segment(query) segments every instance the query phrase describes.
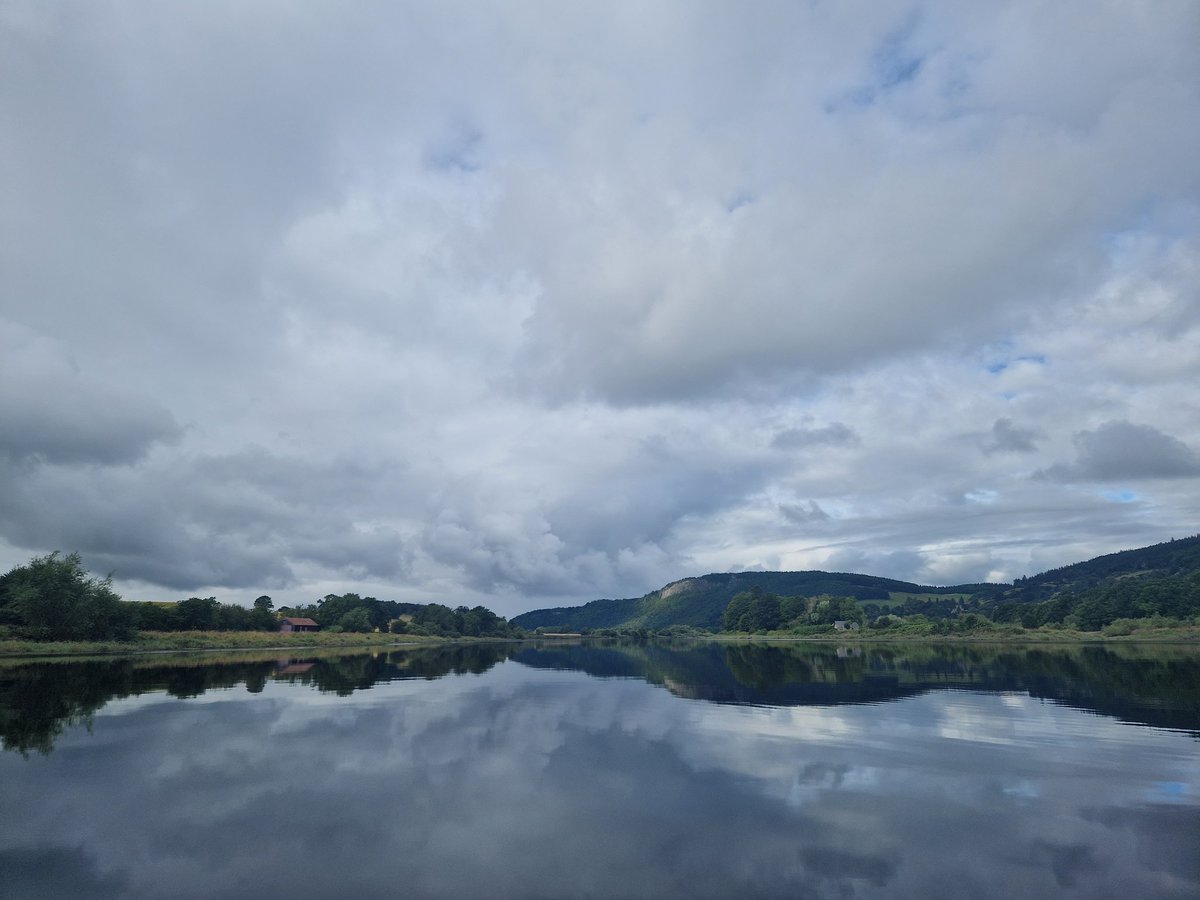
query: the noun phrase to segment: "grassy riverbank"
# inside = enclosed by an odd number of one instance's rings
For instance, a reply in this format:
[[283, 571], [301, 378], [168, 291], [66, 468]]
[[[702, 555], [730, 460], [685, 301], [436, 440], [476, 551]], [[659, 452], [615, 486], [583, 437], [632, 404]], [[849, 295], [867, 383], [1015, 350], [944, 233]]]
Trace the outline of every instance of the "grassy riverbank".
[[97, 642], [69, 641], [41, 642], [12, 639], [0, 639], [0, 657], [103, 655], [195, 650], [361, 648], [444, 644], [452, 641], [448, 638], [403, 634], [313, 632], [315, 633], [188, 631], [184, 632], [143, 632], [130, 642], [105, 641]]
[[1018, 626], [999, 626], [983, 627], [959, 632], [939, 633], [924, 629], [878, 631], [873, 629], [848, 630], [839, 632], [820, 631], [811, 633], [771, 632], [757, 634], [721, 633], [712, 637], [721, 642], [763, 641], [857, 643], [1011, 643], [1015, 644], [1060, 643], [1200, 643], [1200, 625], [1192, 624], [1157, 625], [1147, 620], [1146, 624], [1137, 624], [1139, 620], [1122, 620], [1099, 631], [1082, 631], [1065, 628], [1045, 627], [1034, 629], [1025, 629]]
[[[723, 642], [758, 642], [901, 643], [1011, 643], [1015, 644], [1112, 643], [1200, 643], [1200, 624], [1160, 624], [1150, 620], [1122, 620], [1099, 631], [1081, 631], [1058, 627], [1026, 629], [1015, 626], [992, 626], [951, 633], [935, 633], [928, 628], [864, 629], [835, 632], [811, 628], [798, 631], [755, 633], [712, 633], [687, 629], [672, 629], [661, 632], [640, 632], [639, 638], [713, 640]], [[491, 638], [452, 638], [407, 634], [317, 632], [313, 633], [190, 631], [182, 632], [143, 632], [133, 642], [27, 641], [8, 638], [0, 639], [0, 658], [91, 656], [188, 651], [303, 649], [355, 649], [424, 646], [497, 639]], [[616, 630], [601, 630], [575, 639], [635, 636]], [[535, 640], [544, 636], [530, 635]]]

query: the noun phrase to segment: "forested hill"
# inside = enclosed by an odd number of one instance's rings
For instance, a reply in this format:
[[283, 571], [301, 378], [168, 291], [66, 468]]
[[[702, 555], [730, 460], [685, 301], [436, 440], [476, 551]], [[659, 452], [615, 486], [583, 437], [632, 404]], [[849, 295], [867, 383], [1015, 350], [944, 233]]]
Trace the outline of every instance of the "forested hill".
[[1078, 592], [1097, 587], [1110, 579], [1139, 576], [1159, 578], [1191, 574], [1200, 571], [1200, 535], [1105, 555], [1017, 580], [1013, 586], [1005, 592], [1006, 599], [1021, 602], [1036, 602], [1050, 599], [1060, 594]]
[[824, 595], [855, 598], [863, 604], [874, 603], [885, 607], [903, 600], [929, 599], [972, 601], [972, 607], [1038, 603], [1067, 595], [1077, 595], [1121, 581], [1170, 578], [1200, 572], [1200, 535], [1119, 552], [1019, 579], [1013, 584], [967, 584], [951, 586], [929, 586], [866, 575], [817, 571], [720, 573], [679, 580], [639, 598], [597, 600], [578, 607], [558, 607], [531, 611], [512, 618], [512, 624], [531, 630], [541, 628], [569, 631], [622, 627], [663, 628], [676, 624], [708, 629], [721, 629], [723, 612], [734, 595], [756, 589], [773, 595], [809, 597]]
[[791, 596], [816, 596], [824, 594], [853, 597], [861, 601], [888, 601], [893, 593], [930, 594], [952, 593], [963, 588], [926, 587], [907, 582], [859, 574], [802, 571], [798, 572], [759, 572], [717, 573], [675, 582], [640, 598], [596, 600], [580, 607], [561, 607], [531, 611], [512, 618], [512, 623], [531, 630], [540, 627], [570, 630], [632, 626], [650, 628], [685, 625], [709, 629], [720, 629], [722, 613], [734, 595], [757, 588], [763, 592]]

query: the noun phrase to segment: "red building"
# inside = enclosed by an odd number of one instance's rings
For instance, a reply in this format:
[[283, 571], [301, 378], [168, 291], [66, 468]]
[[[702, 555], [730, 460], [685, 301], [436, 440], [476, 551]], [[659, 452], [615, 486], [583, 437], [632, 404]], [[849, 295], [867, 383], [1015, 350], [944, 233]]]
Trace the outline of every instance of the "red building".
[[310, 618], [292, 617], [288, 617], [280, 620], [280, 632], [314, 632], [319, 630], [319, 624]]

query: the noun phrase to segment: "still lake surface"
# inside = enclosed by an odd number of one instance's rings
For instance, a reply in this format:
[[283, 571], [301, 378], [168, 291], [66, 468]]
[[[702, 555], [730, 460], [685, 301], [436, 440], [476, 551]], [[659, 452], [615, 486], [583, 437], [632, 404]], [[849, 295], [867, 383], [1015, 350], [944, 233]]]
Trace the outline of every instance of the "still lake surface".
[[1200, 651], [1193, 647], [1062, 647], [578, 644], [540, 643], [282, 658], [256, 653], [0, 666], [0, 897], [324, 897], [1200, 897]]

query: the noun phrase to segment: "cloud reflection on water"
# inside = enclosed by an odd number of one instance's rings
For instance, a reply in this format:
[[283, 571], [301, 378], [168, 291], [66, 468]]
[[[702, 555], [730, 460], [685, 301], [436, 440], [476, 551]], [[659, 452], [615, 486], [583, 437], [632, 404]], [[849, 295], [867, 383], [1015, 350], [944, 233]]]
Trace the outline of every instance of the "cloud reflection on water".
[[[320, 694], [301, 684], [268, 683], [261, 694], [210, 690], [204, 701], [115, 700], [96, 715], [91, 730], [68, 730], [48, 757], [0, 756], [0, 801], [24, 813], [0, 827], [0, 893], [17, 897], [34, 889], [29, 861], [56, 859], [57, 896], [204, 897], [402, 895], [439, 897], [1044, 896], [1071, 889], [1093, 896], [1194, 896], [1200, 887], [1200, 778], [1193, 739], [1015, 695], [934, 692], [886, 704], [787, 708], [729, 706], [681, 699], [646, 682], [526, 668], [509, 662], [478, 676], [387, 682], [348, 697]], [[1164, 782], [1183, 786], [1170, 802], [1153, 802]]]

